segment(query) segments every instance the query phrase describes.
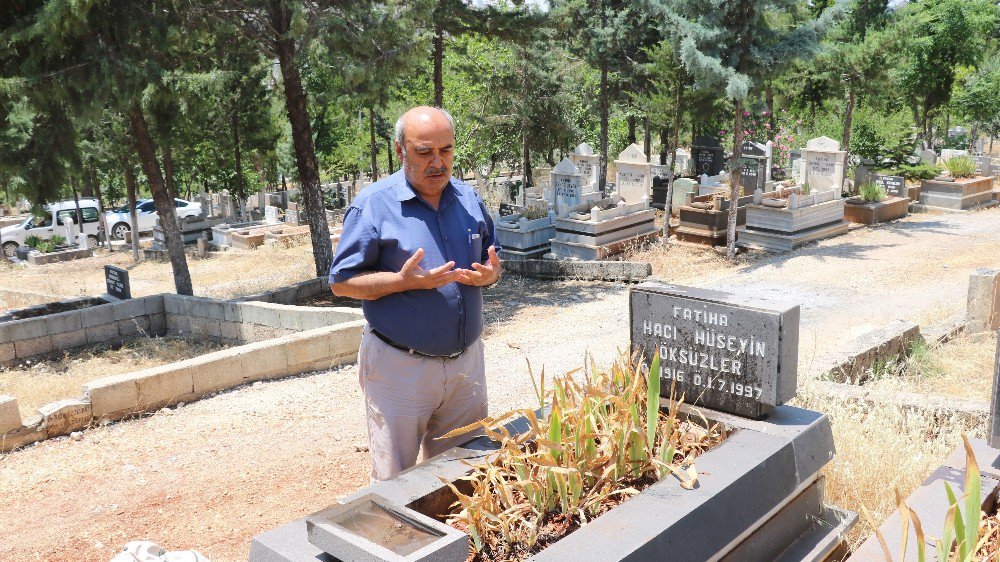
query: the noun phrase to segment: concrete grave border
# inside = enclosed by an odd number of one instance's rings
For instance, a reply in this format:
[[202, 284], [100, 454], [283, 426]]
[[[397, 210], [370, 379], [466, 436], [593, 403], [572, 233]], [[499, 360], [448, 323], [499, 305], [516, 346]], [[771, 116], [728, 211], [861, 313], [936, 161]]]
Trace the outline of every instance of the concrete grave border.
[[15, 397], [0, 396], [0, 452], [9, 451], [30, 443], [79, 430], [104, 420], [115, 420], [148, 412], [247, 383], [321, 370], [355, 361], [365, 323], [360, 309], [333, 307], [305, 307], [263, 302], [221, 301], [209, 298], [164, 294], [131, 299], [58, 314], [0, 324], [0, 358], [12, 363], [34, 356], [96, 344], [119, 343], [144, 337], [171, 335], [227, 342], [235, 347], [152, 368], [105, 377], [84, 384], [82, 398], [61, 400], [41, 407], [38, 415], [22, 422]]

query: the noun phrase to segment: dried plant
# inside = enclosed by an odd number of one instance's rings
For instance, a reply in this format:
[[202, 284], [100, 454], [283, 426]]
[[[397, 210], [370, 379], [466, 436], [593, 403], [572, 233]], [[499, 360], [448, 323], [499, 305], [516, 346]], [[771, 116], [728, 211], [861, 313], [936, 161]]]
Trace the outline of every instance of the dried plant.
[[548, 216], [548, 210], [544, 208], [536, 207], [529, 207], [524, 210], [522, 214], [523, 217], [529, 220], [539, 219]]
[[[648, 370], [637, 356], [623, 356], [607, 371], [578, 369], [556, 378], [547, 389], [544, 370], [537, 383], [533, 375], [540, 411], [548, 410], [541, 420], [532, 409], [518, 410], [452, 431], [446, 438], [481, 426], [501, 447], [485, 463], [476, 465], [468, 476], [460, 478], [471, 485], [471, 493], [463, 493], [464, 486], [445, 481], [458, 499], [447, 522], [468, 532], [476, 557], [481, 560], [522, 559], [661, 479], [673, 474], [687, 490], [697, 486], [697, 473], [692, 462], [695, 457], [724, 438], [726, 430], [703, 419], [692, 420], [679, 413], [680, 400], [671, 399], [666, 412], [660, 411], [660, 382], [658, 357]], [[530, 429], [524, 433], [512, 436], [500, 423], [518, 415], [526, 416]]]
[[[1000, 552], [1000, 519], [997, 514], [987, 514], [982, 511], [982, 484], [981, 473], [968, 437], [964, 433], [962, 437], [966, 454], [966, 467], [964, 483], [965, 494], [959, 499], [949, 483], [944, 483], [949, 505], [941, 538], [936, 541], [936, 559], [940, 561], [971, 562], [982, 560], [996, 560]], [[917, 547], [917, 562], [927, 561], [926, 545], [927, 539], [918, 516], [915, 511], [908, 507], [897, 490], [896, 495], [902, 523], [901, 557], [906, 557], [909, 525], [913, 524]], [[884, 536], [871, 520], [871, 514], [862, 506], [864, 514], [876, 529], [875, 533], [887, 562], [893, 560]]]
[[865, 202], [876, 203], [881, 202], [887, 198], [887, 192], [883, 186], [874, 182], [864, 182], [859, 187], [859, 194]]

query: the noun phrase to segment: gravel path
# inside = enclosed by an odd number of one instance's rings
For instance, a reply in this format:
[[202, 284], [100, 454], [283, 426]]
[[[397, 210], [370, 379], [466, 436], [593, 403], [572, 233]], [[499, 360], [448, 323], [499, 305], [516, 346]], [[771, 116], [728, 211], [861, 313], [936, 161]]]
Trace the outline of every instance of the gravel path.
[[[128, 540], [151, 539], [170, 549], [196, 548], [214, 561], [246, 561], [251, 536], [322, 508], [368, 482], [368, 455], [359, 449], [366, 441], [356, 366], [347, 366], [337, 370], [248, 386], [144, 418], [87, 430], [82, 440], [55, 439], [0, 457], [0, 560], [109, 560]], [[886, 226], [863, 229], [783, 255], [751, 255], [733, 267], [706, 251], [672, 246], [657, 263], [658, 275], [671, 281], [802, 304], [800, 370], [806, 379], [811, 358], [858, 334], [899, 317], [925, 323], [964, 309], [968, 273], [979, 267], [1000, 267], [1000, 209], [964, 215], [921, 214]], [[624, 285], [574, 282], [548, 283], [510, 277], [488, 292], [486, 340], [491, 408], [494, 413], [532, 404], [533, 394], [525, 359], [538, 371], [559, 372], [580, 366], [587, 352], [599, 362], [609, 362], [628, 342], [627, 289]]]

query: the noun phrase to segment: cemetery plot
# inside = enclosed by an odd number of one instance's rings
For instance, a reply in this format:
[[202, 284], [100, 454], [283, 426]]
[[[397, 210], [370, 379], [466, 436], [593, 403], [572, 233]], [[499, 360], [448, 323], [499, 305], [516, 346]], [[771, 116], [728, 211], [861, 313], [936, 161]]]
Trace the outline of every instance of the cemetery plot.
[[10, 395], [17, 398], [23, 420], [35, 415], [38, 407], [64, 398], [79, 398], [84, 383], [114, 374], [125, 373], [172, 363], [222, 349], [229, 346], [207, 340], [191, 340], [170, 336], [138, 339], [118, 346], [101, 345], [41, 356], [7, 367], [0, 366], [0, 395]]
[[909, 210], [910, 199], [904, 178], [900, 176], [891, 176], [877, 175], [859, 186], [860, 195], [845, 200], [845, 221], [861, 224], [873, 224], [891, 221], [906, 216]]
[[844, 219], [844, 200], [840, 198], [839, 190], [829, 190], [803, 195], [800, 188], [781, 190], [774, 198], [766, 199], [761, 191], [754, 193], [754, 201], [747, 206], [746, 225], [738, 228], [738, 244], [745, 247], [776, 251], [789, 251], [811, 242], [847, 233], [848, 227]]
[[[729, 199], [724, 195], [707, 195], [695, 197], [689, 194], [687, 202], [679, 210], [680, 224], [674, 231], [678, 240], [710, 246], [725, 246], [729, 221]], [[740, 197], [737, 201], [737, 226], [743, 226], [746, 221], [746, 206], [753, 202], [753, 195]], [[769, 199], [777, 197], [778, 192], [764, 193], [764, 198]]]
[[0, 323], [37, 317], [52, 314], [77, 310], [106, 303], [106, 301], [98, 297], [83, 297], [85, 298], [67, 300], [36, 305], [18, 310], [11, 310], [0, 313]]

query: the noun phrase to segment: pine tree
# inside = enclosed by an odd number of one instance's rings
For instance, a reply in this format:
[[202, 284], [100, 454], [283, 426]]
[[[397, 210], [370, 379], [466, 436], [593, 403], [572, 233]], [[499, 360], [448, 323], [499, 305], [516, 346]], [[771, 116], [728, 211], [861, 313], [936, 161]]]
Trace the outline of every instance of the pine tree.
[[[707, 10], [701, 3], [682, 0], [658, 0], [657, 7], [667, 23], [676, 26], [682, 38], [680, 42], [681, 59], [688, 72], [694, 77], [697, 87], [724, 89], [726, 97], [732, 100], [734, 116], [734, 139], [733, 152], [728, 166], [730, 173], [730, 200], [734, 202], [739, 198], [741, 187], [740, 166], [743, 137], [744, 102], [755, 84], [759, 85], [765, 75], [772, 75], [797, 58], [816, 55], [823, 32], [843, 13], [840, 5], [817, 12], [815, 18], [801, 18], [802, 4], [796, 0], [737, 0], [715, 3]], [[727, 237], [727, 259], [735, 258], [737, 204], [730, 207]]]

